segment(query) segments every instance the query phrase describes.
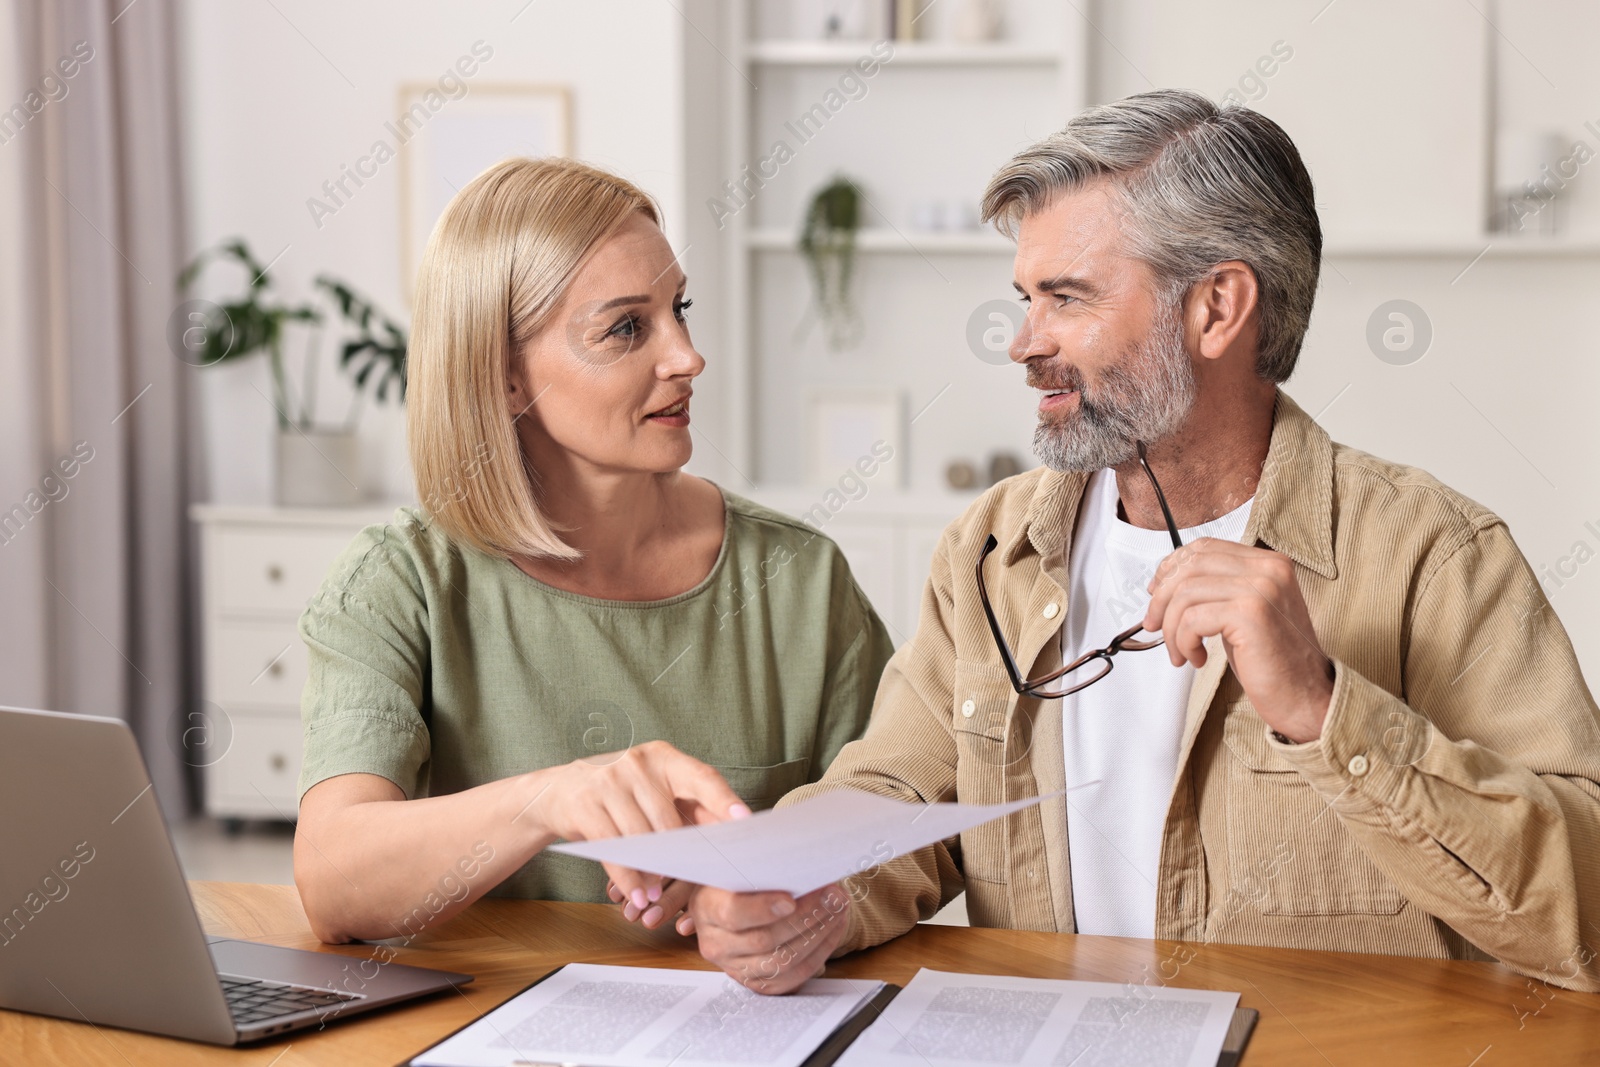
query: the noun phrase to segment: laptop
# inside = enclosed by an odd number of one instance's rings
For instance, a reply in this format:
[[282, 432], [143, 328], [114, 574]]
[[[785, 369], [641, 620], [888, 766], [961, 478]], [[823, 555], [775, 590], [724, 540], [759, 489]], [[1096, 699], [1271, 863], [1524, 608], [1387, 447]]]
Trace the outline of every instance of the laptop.
[[472, 976], [390, 963], [388, 951], [356, 958], [207, 936], [200, 924], [136, 742], [120, 720], [0, 707], [0, 1008], [225, 1045], [255, 1041], [451, 989], [472, 981]]

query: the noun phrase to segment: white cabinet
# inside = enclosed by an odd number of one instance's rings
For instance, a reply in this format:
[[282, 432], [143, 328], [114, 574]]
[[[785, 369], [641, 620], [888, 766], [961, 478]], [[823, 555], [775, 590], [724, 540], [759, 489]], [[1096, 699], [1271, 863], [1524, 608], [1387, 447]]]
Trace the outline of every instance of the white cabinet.
[[330, 563], [352, 538], [348, 520], [332, 519], [338, 526], [305, 528], [298, 523], [219, 523], [219, 536], [214, 540], [218, 559], [218, 605], [225, 611], [246, 615], [266, 613], [298, 615], [311, 593], [318, 587]]
[[297, 783], [301, 761], [301, 729], [297, 706], [291, 711], [238, 712], [231, 716], [232, 744], [226, 757], [206, 770], [206, 806], [208, 814], [221, 817], [280, 819], [292, 817], [297, 811]]
[[920, 615], [922, 600], [932, 556], [945, 527], [960, 512], [951, 512], [941, 522], [934, 516], [912, 523], [906, 528], [900, 566], [904, 578], [897, 592], [896, 608], [909, 625], [908, 636], [914, 632]]
[[857, 583], [880, 614], [896, 603], [896, 531], [886, 523], [859, 523], [849, 525], [835, 524], [827, 531], [845, 554]]
[[298, 617], [337, 556], [364, 525], [390, 520], [393, 508], [335, 510], [198, 505], [190, 513], [201, 529], [202, 575], [203, 706], [190, 714], [184, 744], [186, 759], [203, 770], [206, 814], [225, 819], [293, 819], [297, 812], [297, 782], [301, 761], [300, 695], [307, 675], [306, 649], [297, 632]]

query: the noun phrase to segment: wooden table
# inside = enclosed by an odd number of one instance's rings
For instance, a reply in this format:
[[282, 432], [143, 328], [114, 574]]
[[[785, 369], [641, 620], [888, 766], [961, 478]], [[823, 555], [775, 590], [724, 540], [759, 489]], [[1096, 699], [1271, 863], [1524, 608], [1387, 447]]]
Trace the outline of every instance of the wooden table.
[[[1243, 1061], [1247, 1065], [1438, 1064], [1450, 1067], [1600, 1063], [1600, 995], [1569, 992], [1529, 980], [1494, 964], [924, 925], [890, 944], [829, 965], [828, 976], [870, 977], [904, 985], [922, 965], [951, 971], [1158, 984], [1235, 991], [1262, 1015]], [[226, 1049], [0, 1010], [0, 1064], [126, 1067], [223, 1063], [286, 1067], [310, 1064], [392, 1066], [502, 1002], [553, 966], [572, 961], [702, 968], [692, 941], [626, 924], [610, 906], [488, 899], [397, 952], [398, 962], [471, 973], [478, 979], [462, 991], [242, 1049]], [[293, 887], [228, 883], [193, 883], [196, 906], [209, 933], [371, 959], [372, 946], [322, 946], [313, 938]]]

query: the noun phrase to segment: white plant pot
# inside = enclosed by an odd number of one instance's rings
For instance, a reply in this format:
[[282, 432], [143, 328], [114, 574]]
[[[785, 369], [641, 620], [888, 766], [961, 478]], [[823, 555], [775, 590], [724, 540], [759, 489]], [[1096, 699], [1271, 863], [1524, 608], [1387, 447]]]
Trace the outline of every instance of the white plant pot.
[[302, 430], [292, 428], [278, 431], [276, 451], [277, 464], [276, 497], [280, 505], [310, 507], [338, 507], [359, 504], [365, 496], [360, 487], [358, 438], [350, 431]]
[[960, 0], [951, 16], [951, 36], [958, 42], [970, 44], [988, 42], [998, 39], [1002, 31], [1004, 19], [1004, 8], [1001, 0]]

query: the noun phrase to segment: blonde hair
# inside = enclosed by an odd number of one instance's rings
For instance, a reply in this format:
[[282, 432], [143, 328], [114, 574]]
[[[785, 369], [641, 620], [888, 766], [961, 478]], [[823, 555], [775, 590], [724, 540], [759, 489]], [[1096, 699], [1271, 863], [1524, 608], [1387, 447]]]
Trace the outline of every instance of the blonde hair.
[[538, 475], [523, 454], [506, 398], [513, 359], [545, 324], [589, 254], [632, 215], [640, 211], [659, 225], [660, 211], [650, 196], [630, 182], [598, 168], [563, 158], [510, 158], [479, 174], [451, 200], [431, 235], [419, 269], [408, 359], [407, 420], [409, 452], [422, 508], [448, 537], [494, 555], [575, 559], [580, 554], [564, 541], [539, 505]]

